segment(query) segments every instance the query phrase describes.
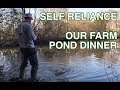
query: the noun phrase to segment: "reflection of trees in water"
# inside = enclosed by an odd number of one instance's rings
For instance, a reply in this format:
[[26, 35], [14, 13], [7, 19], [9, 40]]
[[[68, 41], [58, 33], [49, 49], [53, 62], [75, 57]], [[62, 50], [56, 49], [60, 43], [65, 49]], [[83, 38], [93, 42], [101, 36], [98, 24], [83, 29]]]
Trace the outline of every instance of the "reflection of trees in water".
[[8, 49], [3, 49], [1, 50], [3, 54], [3, 55], [6, 59], [6, 61], [9, 61], [11, 65], [10, 70], [6, 73], [9, 78], [9, 75], [13, 76], [11, 75], [16, 74], [17, 74], [19, 65], [18, 63], [21, 61], [19, 60], [21, 56], [19, 51], [18, 48], [6, 48]]
[[73, 55], [67, 50], [63, 50], [51, 49], [50, 51], [49, 47], [42, 47], [38, 48], [40, 47], [37, 48], [38, 54], [39, 55], [41, 55], [47, 58], [55, 61], [58, 60], [62, 62], [62, 60], [65, 64], [66, 61], [69, 61], [67, 60], [70, 55]]
[[[64, 50], [52, 49], [50, 51], [49, 47], [38, 47], [37, 50], [38, 55], [39, 55], [43, 55], [43, 57], [47, 57], [48, 58], [45, 60], [49, 61], [48, 59], [57, 60], [64, 63], [61, 63], [63, 64], [58, 63], [55, 64], [54, 62], [50, 63], [50, 66], [48, 64], [48, 67], [54, 67], [52, 69], [53, 73], [58, 74], [60, 74], [61, 77], [62, 73], [64, 76], [64, 71], [66, 72], [68, 71], [65, 71], [67, 66], [66, 66], [69, 61], [69, 59], [71, 56], [78, 57], [76, 56], [81, 57], [91, 56], [92, 54], [96, 55], [94, 56], [101, 59], [97, 59], [100, 60], [104, 59], [105, 61], [105, 67], [106, 69], [106, 65], [108, 70], [108, 65], [111, 65], [110, 69], [111, 69], [113, 74], [118, 75], [114, 73], [115, 71], [111, 63], [115, 63], [120, 59], [120, 49], [110, 50], [104, 50], [86, 49], [80, 50], [82, 49], [67, 50], [69, 49]], [[18, 76], [18, 71], [21, 60], [21, 54], [19, 50], [19, 48], [8, 48], [6, 49], [1, 49], [2, 52], [5, 57], [6, 57], [6, 61], [9, 61], [11, 64], [11, 68], [7, 73], [7, 78], [10, 78], [12, 76]], [[106, 63], [106, 61], [109, 61], [110, 63]], [[41, 60], [41, 56], [40, 57]], [[56, 65], [58, 64], [58, 66]], [[111, 68], [112, 66], [112, 70]], [[54, 65], [51, 65], [52, 64]], [[44, 69], [44, 66], [43, 67]]]
[[[78, 56], [83, 57], [90, 56], [94, 53], [97, 58], [101, 58], [106, 60], [110, 60], [110, 58], [113, 62], [118, 60], [120, 57], [119, 52], [120, 54], [120, 49], [109, 50], [105, 50], [101, 49], [100, 50], [94, 49], [82, 49], [84, 50], [78, 49], [71, 50], [67, 49], [63, 49], [61, 50], [55, 49], [51, 49], [50, 51], [49, 47], [38, 47], [37, 49], [38, 55], [42, 55], [48, 58], [53, 59], [57, 59], [55, 58], [59, 59], [63, 59], [67, 58], [66, 59], [70, 57], [71, 56]], [[9, 48], [8, 49], [4, 49], [0, 50], [2, 51], [4, 56], [8, 59], [5, 59], [10, 61], [10, 62], [13, 66], [13, 67], [17, 65], [17, 63], [21, 61], [21, 54], [19, 50], [19, 48]]]
[[[117, 82], [119, 82], [119, 78], [118, 73], [116, 70], [116, 66], [118, 61], [119, 61], [120, 57], [120, 54], [119, 49], [112, 49], [114, 50], [110, 50], [110, 51], [105, 53], [104, 56], [104, 64], [105, 64], [107, 64], [103, 66], [105, 67], [106, 65], [108, 69], [109, 68], [110, 71], [111, 69], [111, 72], [114, 78], [116, 78]], [[105, 63], [105, 62], [106, 62], [107, 63]], [[107, 69], [106, 70], [107, 72]], [[113, 82], [113, 79], [112, 80]]]
[[110, 50], [109, 52], [104, 53], [104, 54], [103, 58], [108, 61], [112, 63], [116, 63], [120, 58], [120, 49], [112, 49], [114, 50]]
[[78, 56], [82, 57], [91, 56], [92, 54], [93, 53], [94, 53], [96, 57], [101, 58], [103, 58], [104, 53], [105, 53], [109, 50], [104, 50], [100, 49], [102, 50], [92, 49], [80, 49], [78, 48], [73, 50], [71, 49], [60, 49], [62, 50], [54, 49], [49, 49], [49, 47], [41, 47], [43, 48], [38, 48], [38, 52], [41, 54], [46, 56], [50, 58], [57, 58], [58, 57], [63, 58], [67, 57], [67, 58], [71, 56]]
[[37, 50], [39, 54], [44, 55], [44, 56], [52, 59], [60, 58], [63, 59], [61, 58], [65, 59], [66, 58], [67, 59], [71, 56], [78, 56], [82, 57], [91, 56], [94, 52], [94, 55], [98, 58], [104, 59], [111, 62], [115, 62], [119, 60], [120, 56], [120, 49], [109, 50], [97, 49], [73, 49], [75, 50], [64, 49], [60, 50], [56, 49], [51, 49], [50, 51], [49, 47], [45, 47], [39, 48], [38, 46], [38, 50]]
[[[14, 61], [17, 61], [18, 59], [19, 56], [20, 58], [20, 53], [18, 49], [14, 48], [16, 49], [12, 48], [10, 49], [4, 49], [2, 50], [3, 54], [7, 59], [7, 61], [8, 59], [11, 63]], [[12, 61], [12, 62], [11, 62], [11, 61]]]
[[[103, 57], [107, 61], [111, 62], [111, 63], [116, 63], [120, 59], [120, 39], [114, 40], [115, 42], [117, 42], [117, 49], [112, 49], [105, 53], [104, 53]], [[113, 41], [113, 40], [112, 41]]]
[[94, 53], [94, 55], [98, 58], [102, 58], [104, 54], [106, 51], [107, 50], [103, 50], [91, 49], [84, 49], [82, 50], [78, 50], [80, 51], [76, 52], [76, 55], [79, 56], [83, 57], [90, 56]]

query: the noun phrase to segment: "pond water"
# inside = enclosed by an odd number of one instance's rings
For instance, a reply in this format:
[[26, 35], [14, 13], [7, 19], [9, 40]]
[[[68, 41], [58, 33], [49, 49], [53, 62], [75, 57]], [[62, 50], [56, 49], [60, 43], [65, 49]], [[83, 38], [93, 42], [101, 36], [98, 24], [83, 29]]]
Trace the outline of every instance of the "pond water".
[[[119, 47], [120, 45], [118, 40], [118, 42], [117, 49], [103, 50], [95, 50], [86, 49], [82, 50], [78, 49], [72, 50], [60, 50], [54, 49], [50, 50], [49, 47], [45, 46], [37, 46], [37, 54], [39, 62], [39, 67], [37, 77], [40, 83], [41, 82], [119, 82], [120, 80], [120, 51]], [[19, 69], [21, 62], [21, 57], [22, 57], [18, 47], [14, 48], [8, 48], [0, 49], [0, 81], [7, 81], [12, 77], [18, 77], [19, 75]], [[29, 63], [28, 65], [25, 72], [25, 78], [29, 78], [30, 77], [30, 73], [31, 67]]]

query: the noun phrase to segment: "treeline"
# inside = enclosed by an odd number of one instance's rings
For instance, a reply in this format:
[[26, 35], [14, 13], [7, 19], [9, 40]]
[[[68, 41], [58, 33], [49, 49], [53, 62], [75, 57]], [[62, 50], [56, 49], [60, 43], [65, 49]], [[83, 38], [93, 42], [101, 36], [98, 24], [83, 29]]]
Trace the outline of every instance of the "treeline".
[[[108, 23], [111, 21], [92, 21], [94, 22], [88, 21], [68, 21], [65, 19], [62, 21], [40, 21], [40, 19], [36, 17], [40, 16], [39, 15], [36, 8], [31, 10], [33, 10], [35, 12], [33, 13], [34, 19], [32, 23], [33, 27], [35, 27], [35, 32], [37, 35], [36, 45], [37, 44], [42, 44], [40, 45], [48, 44], [49, 40], [65, 40], [65, 33], [69, 31], [73, 32], [74, 31], [78, 32], [81, 31], [86, 31], [88, 34], [91, 31], [97, 31], [104, 32], [102, 31], [112, 30], [108, 27]], [[17, 26], [23, 19], [23, 17], [26, 12], [25, 8], [0, 8], [0, 46], [3, 47], [14, 46], [18, 46], [18, 43], [16, 34], [15, 30]], [[38, 9], [41, 11], [45, 11], [45, 9]], [[118, 26], [114, 28], [116, 28], [120, 26], [116, 24], [116, 22], [113, 23]], [[29, 9], [29, 13], [30, 11], [31, 9]], [[67, 10], [64, 11], [67, 12]], [[59, 13], [59, 10], [58, 11]]]

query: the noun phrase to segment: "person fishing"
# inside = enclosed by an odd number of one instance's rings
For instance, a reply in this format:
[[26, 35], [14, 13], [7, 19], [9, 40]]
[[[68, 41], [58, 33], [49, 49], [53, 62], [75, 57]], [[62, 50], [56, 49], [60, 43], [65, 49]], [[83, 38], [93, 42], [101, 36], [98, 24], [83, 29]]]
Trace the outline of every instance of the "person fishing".
[[24, 77], [25, 69], [27, 66], [29, 60], [30, 62], [31, 67], [32, 65], [31, 74], [31, 79], [32, 81], [36, 80], [37, 75], [38, 65], [37, 52], [35, 47], [34, 42], [37, 38], [34, 32], [32, 27], [31, 22], [33, 20], [32, 15], [31, 13], [27, 13], [24, 18], [25, 20], [19, 24], [16, 30], [16, 31], [18, 38], [19, 45], [20, 49], [21, 54], [22, 52], [23, 58], [20, 68], [20, 73], [19, 78], [21, 81]]

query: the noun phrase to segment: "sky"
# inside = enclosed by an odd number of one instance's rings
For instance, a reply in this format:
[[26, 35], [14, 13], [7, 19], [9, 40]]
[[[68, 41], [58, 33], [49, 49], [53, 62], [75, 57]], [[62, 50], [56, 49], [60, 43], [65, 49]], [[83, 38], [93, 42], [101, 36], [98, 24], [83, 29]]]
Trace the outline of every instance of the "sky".
[[[99, 11], [117, 10], [117, 11], [120, 10], [120, 8], [68, 8], [68, 12], [99, 12]], [[31, 9], [31, 12], [34, 12], [34, 8]], [[26, 11], [29, 12], [29, 10]], [[33, 10], [32, 10], [33, 9]]]
[[98, 12], [103, 11], [114, 10], [118, 10], [116, 11], [120, 10], [120, 8], [69, 8], [69, 12]]

